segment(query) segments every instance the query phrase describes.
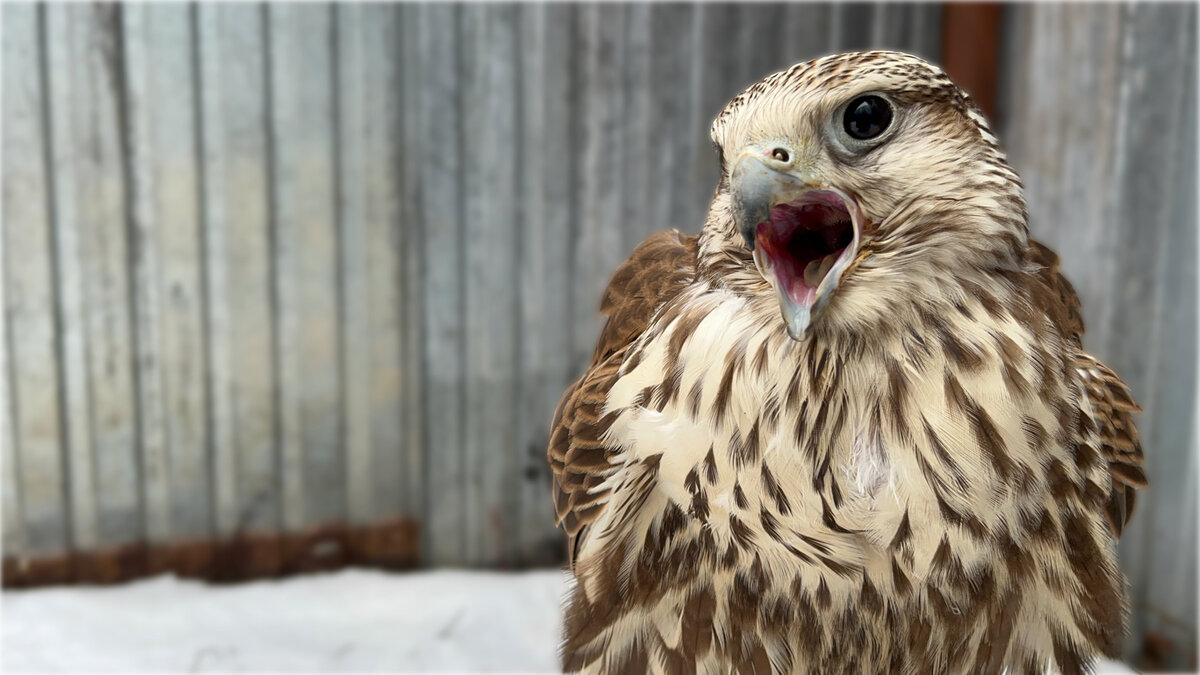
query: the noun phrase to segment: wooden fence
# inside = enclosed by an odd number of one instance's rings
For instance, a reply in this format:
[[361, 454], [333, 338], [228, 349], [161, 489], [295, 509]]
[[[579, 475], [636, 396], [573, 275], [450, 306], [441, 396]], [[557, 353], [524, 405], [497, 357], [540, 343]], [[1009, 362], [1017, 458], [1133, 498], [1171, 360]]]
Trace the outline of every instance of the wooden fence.
[[[562, 389], [584, 367], [598, 330], [597, 300], [608, 275], [641, 238], [664, 227], [697, 230], [718, 174], [706, 130], [726, 100], [760, 76], [822, 53], [878, 45], [939, 58], [943, 25], [941, 5], [872, 4], [327, 5], [3, 5], [3, 300], [6, 317], [0, 395], [5, 584], [34, 579], [36, 562], [57, 559], [39, 579], [105, 579], [170, 567], [212, 577], [225, 560], [229, 578], [344, 562], [487, 566], [543, 564], [561, 560], [561, 542], [552, 524], [544, 450], [549, 417]], [[1136, 626], [1192, 651], [1179, 626], [1195, 627], [1196, 395], [1195, 6], [1019, 6], [1005, 11], [999, 128], [1028, 187], [1035, 233], [1060, 250], [1084, 300], [1091, 348], [1128, 378], [1148, 411], [1142, 421], [1153, 482], [1123, 547], [1139, 605]]]

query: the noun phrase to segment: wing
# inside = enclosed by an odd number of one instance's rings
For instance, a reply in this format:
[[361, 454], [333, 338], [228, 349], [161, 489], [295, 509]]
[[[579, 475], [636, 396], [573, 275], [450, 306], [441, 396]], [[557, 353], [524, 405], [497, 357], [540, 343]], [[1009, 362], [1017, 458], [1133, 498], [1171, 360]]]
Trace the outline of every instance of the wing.
[[1041, 267], [1035, 287], [1035, 298], [1052, 318], [1063, 336], [1076, 348], [1075, 365], [1082, 380], [1094, 419], [1098, 422], [1101, 450], [1107, 462], [1113, 489], [1105, 506], [1111, 531], [1119, 536], [1132, 515], [1137, 489], [1147, 487], [1143, 454], [1133, 415], [1141, 410], [1132, 397], [1125, 383], [1106, 366], [1082, 350], [1081, 337], [1084, 331], [1080, 301], [1072, 286], [1062, 273], [1058, 256], [1047, 247], [1031, 239], [1030, 259]]
[[661, 306], [676, 295], [694, 279], [696, 266], [697, 238], [670, 231], [657, 234], [642, 242], [614, 274], [603, 296], [600, 310], [607, 318], [589, 368], [564, 394], [553, 417], [548, 453], [552, 472], [556, 517], [569, 536], [571, 565], [585, 527], [598, 518], [609, 496], [599, 488], [613, 468], [609, 461], [611, 450], [604, 444], [604, 435], [613, 420], [602, 413], [608, 393], [616, 379], [629, 347], [644, 332]]

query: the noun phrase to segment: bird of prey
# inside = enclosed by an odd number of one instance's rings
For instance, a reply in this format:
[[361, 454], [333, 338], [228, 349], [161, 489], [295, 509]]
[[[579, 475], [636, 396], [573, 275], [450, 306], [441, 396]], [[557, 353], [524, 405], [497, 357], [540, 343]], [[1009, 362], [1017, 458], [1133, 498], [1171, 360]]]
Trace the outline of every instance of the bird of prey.
[[566, 529], [575, 583], [564, 618], [563, 668], [601, 673], [1007, 673], [1084, 672], [1099, 654], [1114, 655], [1124, 629], [1128, 601], [1113, 547], [1146, 480], [1133, 414], [1138, 408], [1122, 380], [1082, 348], [1080, 304], [1054, 253], [1029, 237], [1022, 187], [978, 107], [938, 68], [910, 54], [874, 51], [827, 56], [769, 76], [731, 100], [710, 127], [723, 171], [699, 236], [664, 231], [644, 241], [616, 271], [601, 301], [607, 318], [589, 368], [565, 393], [554, 416], [548, 450], [558, 522]]

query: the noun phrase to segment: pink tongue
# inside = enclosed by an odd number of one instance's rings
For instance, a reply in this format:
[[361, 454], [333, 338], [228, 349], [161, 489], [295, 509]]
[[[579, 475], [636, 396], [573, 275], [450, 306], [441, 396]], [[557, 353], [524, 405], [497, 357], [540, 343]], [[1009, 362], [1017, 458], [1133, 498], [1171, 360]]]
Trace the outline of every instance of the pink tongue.
[[805, 282], [805, 268], [811, 263], [822, 260], [823, 255], [811, 260], [798, 260], [788, 253], [787, 246], [796, 230], [817, 231], [824, 240], [829, 250], [835, 249], [837, 229], [829, 226], [844, 218], [843, 211], [818, 202], [800, 205], [782, 204], [770, 209], [770, 222], [760, 223], [756, 231], [756, 240], [769, 262], [777, 282], [796, 306], [811, 306], [815, 300], [816, 287]]
[[781, 283], [787, 283], [787, 293], [791, 301], [798, 306], [809, 307], [815, 302], [816, 288], [808, 285], [802, 277], [787, 280], [781, 279]]

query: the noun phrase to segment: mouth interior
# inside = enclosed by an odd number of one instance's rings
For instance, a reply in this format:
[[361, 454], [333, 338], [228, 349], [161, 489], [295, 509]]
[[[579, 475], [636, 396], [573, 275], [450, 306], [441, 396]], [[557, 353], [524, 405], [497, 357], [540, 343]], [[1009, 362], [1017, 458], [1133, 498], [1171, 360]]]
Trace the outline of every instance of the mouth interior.
[[842, 198], [832, 191], [813, 191], [794, 201], [771, 207], [769, 222], [759, 223], [756, 230], [756, 256], [764, 272], [772, 272], [793, 303], [799, 306], [811, 306], [815, 300], [817, 288], [854, 239], [853, 220]]

